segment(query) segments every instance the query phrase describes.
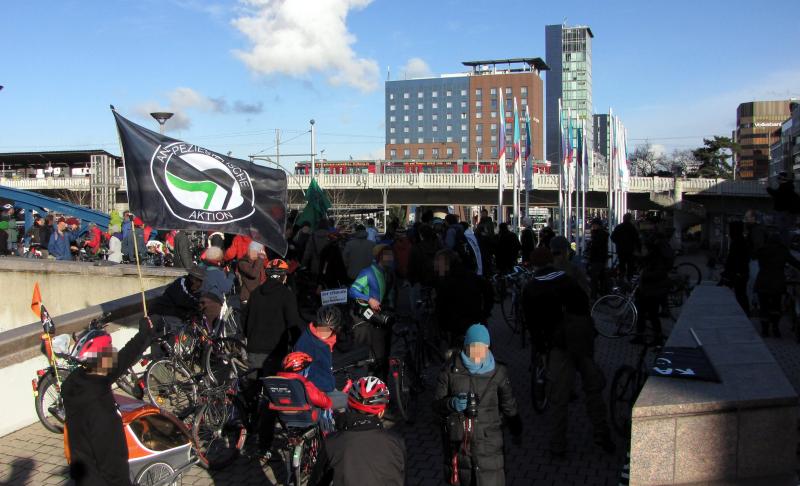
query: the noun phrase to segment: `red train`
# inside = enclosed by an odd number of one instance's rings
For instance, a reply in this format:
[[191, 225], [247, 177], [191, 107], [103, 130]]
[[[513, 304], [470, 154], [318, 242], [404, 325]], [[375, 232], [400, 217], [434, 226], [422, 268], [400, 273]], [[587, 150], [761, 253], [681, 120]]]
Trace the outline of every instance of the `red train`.
[[[355, 160], [339, 161], [321, 160], [315, 162], [315, 169], [318, 173], [331, 174], [390, 173], [498, 173], [498, 163], [489, 161], [483, 162], [452, 160], [415, 161], [411, 160], [359, 161]], [[295, 175], [310, 175], [310, 162], [298, 162], [295, 166]], [[549, 174], [551, 170], [551, 164], [547, 162], [535, 162], [533, 167], [534, 173], [540, 173]], [[511, 172], [511, 163], [508, 163], [508, 171]]]

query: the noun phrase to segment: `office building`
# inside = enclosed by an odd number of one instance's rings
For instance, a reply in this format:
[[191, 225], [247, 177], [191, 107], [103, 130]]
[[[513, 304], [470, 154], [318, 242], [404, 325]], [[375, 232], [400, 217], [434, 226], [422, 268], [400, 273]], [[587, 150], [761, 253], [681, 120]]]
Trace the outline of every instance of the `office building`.
[[561, 150], [559, 120], [559, 99], [562, 99], [562, 107], [566, 110], [571, 110], [572, 117], [578, 124], [585, 119], [587, 126], [588, 147], [593, 147], [592, 62], [592, 44], [593, 34], [590, 28], [586, 26], [547, 25], [545, 30], [546, 62], [550, 69], [547, 75], [546, 98], [546, 156], [556, 167], [561, 161]]
[[735, 155], [736, 177], [743, 179], [763, 179], [769, 177], [770, 149], [775, 142], [775, 130], [781, 128], [784, 121], [790, 118], [790, 100], [780, 100], [778, 101], [756, 101], [743, 103], [738, 106], [736, 126], [734, 133], [735, 140], [740, 146], [739, 152]]
[[[500, 117], [505, 115], [507, 123], [507, 145], [511, 145], [513, 130], [513, 103], [516, 96], [521, 119], [524, 115], [525, 106], [529, 107], [531, 119], [532, 153], [536, 160], [543, 160], [543, 88], [541, 73], [548, 66], [539, 58], [508, 59], [464, 62], [471, 72], [444, 75], [429, 78], [387, 81], [385, 87], [385, 157], [389, 160], [430, 160], [434, 159], [497, 160]], [[505, 114], [499, 112], [499, 97], [504, 99]], [[525, 127], [523, 123], [520, 134], [525, 137]]]
[[794, 174], [795, 182], [796, 186], [800, 185], [800, 102], [795, 102], [790, 103], [791, 116], [781, 124], [780, 128], [775, 129], [769, 138], [775, 142], [770, 147], [770, 154], [768, 178], [770, 184], [775, 184], [779, 173], [784, 171]]

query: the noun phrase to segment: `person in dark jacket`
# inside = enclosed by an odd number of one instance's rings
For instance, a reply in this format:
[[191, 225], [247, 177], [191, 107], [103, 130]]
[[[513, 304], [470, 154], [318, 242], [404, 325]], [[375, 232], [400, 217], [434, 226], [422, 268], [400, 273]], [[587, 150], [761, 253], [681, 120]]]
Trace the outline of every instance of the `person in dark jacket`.
[[497, 237], [497, 249], [495, 259], [498, 273], [506, 274], [511, 272], [517, 263], [521, 246], [517, 235], [511, 232], [506, 223], [499, 224], [499, 231]]
[[420, 225], [418, 230], [420, 240], [413, 245], [409, 256], [408, 277], [409, 282], [413, 285], [418, 284], [424, 287], [432, 287], [435, 282], [435, 274], [433, 266], [434, 258], [437, 252], [441, 249], [441, 245], [433, 229], [427, 225]]
[[795, 229], [796, 214], [800, 213], [800, 196], [796, 193], [792, 174], [788, 172], [783, 171], [778, 174], [778, 188], [767, 187], [767, 191], [773, 199], [776, 221], [783, 243], [788, 246], [791, 241], [791, 230]]
[[[139, 260], [143, 261], [147, 255], [147, 251], [144, 236], [144, 222], [139, 218], [135, 216], [131, 228], [123, 238], [122, 245], [122, 253], [127, 256], [129, 261], [134, 262], [136, 261], [136, 250], [138, 250]], [[134, 233], [137, 241], [134, 244]]]
[[646, 253], [641, 260], [641, 274], [636, 301], [636, 306], [639, 312], [637, 323], [637, 335], [631, 342], [637, 344], [644, 343], [647, 322], [651, 324], [653, 335], [653, 343], [662, 344], [664, 340], [660, 318], [660, 307], [666, 300], [671, 287], [669, 275], [674, 263], [674, 252], [670, 246], [667, 238], [662, 232], [655, 232], [647, 241], [645, 247]]
[[122, 373], [139, 359], [150, 343], [152, 336], [151, 324], [147, 318], [139, 320], [139, 332], [117, 353], [112, 347], [111, 336], [103, 331], [90, 331], [78, 345], [78, 359], [83, 365], [69, 374], [62, 386], [62, 391], [70, 456], [70, 475], [77, 486], [131, 485], [128, 458], [128, 450], [122, 422], [112, 391], [112, 386]]
[[173, 263], [175, 268], [184, 268], [188, 269], [194, 266], [191, 249], [191, 243], [185, 230], [177, 230], [174, 236], [174, 256]]
[[342, 323], [342, 314], [336, 306], [322, 306], [317, 312], [316, 322], [310, 323], [303, 331], [294, 347], [294, 351], [301, 351], [311, 356], [313, 361], [309, 368], [308, 379], [331, 398], [334, 410], [342, 410], [346, 407], [347, 397], [342, 391], [336, 390], [336, 385], [333, 373], [333, 350], [337, 340], [337, 333]]
[[251, 294], [260, 285], [265, 281], [265, 253], [264, 246], [257, 242], [250, 242], [246, 256], [237, 261], [237, 269], [241, 282], [240, 295], [241, 303], [246, 305]]
[[532, 226], [532, 221], [528, 216], [522, 219], [524, 228], [521, 233], [520, 238], [522, 257], [522, 262], [527, 264], [530, 260], [531, 253], [536, 247], [536, 236]]
[[322, 251], [320, 255], [320, 266], [319, 281], [322, 286], [327, 289], [334, 289], [346, 285], [350, 283], [343, 257], [342, 250], [342, 241], [340, 233], [336, 232], [329, 235], [329, 242]]
[[403, 438], [397, 434], [384, 428], [382, 419], [390, 399], [388, 388], [380, 379], [373, 377], [363, 377], [353, 384], [348, 395], [348, 409], [340, 420], [340, 431], [329, 436], [324, 443], [328, 458], [327, 467], [330, 471], [335, 486], [360, 486], [364, 485], [401, 486], [405, 485], [405, 447]]
[[767, 235], [765, 243], [756, 254], [759, 265], [759, 269], [755, 282], [754, 289], [758, 296], [762, 333], [763, 337], [769, 337], [771, 324], [773, 336], [781, 337], [779, 326], [781, 315], [781, 309], [782, 297], [786, 291], [785, 266], [789, 264], [796, 269], [800, 269], [800, 262], [795, 258], [784, 244], [779, 233], [773, 231]]
[[503, 486], [505, 481], [502, 422], [505, 418], [516, 444], [521, 438], [522, 426], [506, 365], [496, 362], [489, 348], [490, 338], [488, 329], [479, 323], [468, 328], [464, 341], [463, 351], [454, 354], [442, 367], [434, 394], [434, 410], [445, 423], [466, 423], [472, 421], [471, 432], [459, 433], [463, 429], [446, 427], [443, 436], [444, 467], [445, 479], [450, 484], [492, 486]]
[[605, 229], [601, 220], [596, 218], [591, 223], [591, 240], [589, 248], [589, 271], [591, 283], [591, 292], [592, 298], [596, 298], [605, 293], [605, 282], [606, 266], [608, 258], [609, 248], [608, 242], [609, 238], [609, 234]]
[[722, 277], [722, 282], [734, 290], [737, 301], [742, 308], [746, 315], [750, 316], [750, 307], [747, 292], [747, 285], [749, 278], [749, 271], [751, 256], [751, 252], [748, 244], [748, 240], [744, 237], [744, 224], [739, 221], [729, 222], [729, 236], [730, 240], [728, 252]]
[[372, 263], [372, 250], [375, 245], [375, 243], [367, 238], [367, 233], [363, 225], [357, 225], [351, 238], [345, 245], [342, 253], [343, 261], [347, 269], [347, 275], [351, 282], [355, 279], [360, 271]]
[[638, 232], [632, 221], [632, 215], [628, 213], [623, 216], [623, 222], [615, 227], [610, 237], [611, 241], [615, 244], [620, 274], [625, 276], [630, 280], [634, 274], [635, 268], [634, 254], [641, 249], [641, 244]]
[[224, 253], [222, 249], [216, 246], [210, 246], [205, 253], [204, 260], [206, 271], [206, 275], [201, 288], [201, 292], [210, 292], [221, 296], [230, 294], [233, 289], [235, 277], [233, 273], [229, 273], [223, 265]]
[[329, 238], [328, 223], [327, 219], [322, 219], [318, 224], [317, 229], [311, 234], [305, 247], [301, 261], [301, 265], [308, 268], [315, 277], [319, 276], [320, 270], [320, 255], [329, 243]]
[[615, 450], [606, 418], [606, 408], [602, 395], [605, 384], [605, 376], [593, 358], [594, 328], [591, 321], [588, 297], [575, 280], [553, 266], [550, 251], [545, 248], [539, 248], [533, 253], [534, 277], [523, 290], [523, 302], [526, 324], [529, 328], [535, 348], [540, 352], [548, 352], [548, 372], [551, 383], [550, 396], [550, 451], [553, 456], [562, 457], [566, 454], [567, 444], [568, 408], [576, 371], [580, 376], [585, 396], [586, 410], [593, 427], [595, 442], [610, 454]]
[[492, 287], [488, 280], [480, 278], [474, 273], [467, 271], [461, 263], [458, 256], [454, 251], [445, 249], [438, 252], [435, 257], [434, 266], [437, 273], [436, 296], [435, 304], [436, 320], [440, 329], [449, 337], [450, 345], [456, 348], [460, 347], [467, 329], [474, 323], [487, 323], [494, 304], [494, 299]]

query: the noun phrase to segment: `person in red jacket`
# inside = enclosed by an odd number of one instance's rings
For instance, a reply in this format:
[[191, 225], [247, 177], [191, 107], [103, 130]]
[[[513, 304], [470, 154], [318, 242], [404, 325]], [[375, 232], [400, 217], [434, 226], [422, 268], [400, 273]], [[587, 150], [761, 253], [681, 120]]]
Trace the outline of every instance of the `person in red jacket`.
[[239, 260], [243, 259], [248, 253], [249, 246], [253, 239], [248, 236], [242, 235], [236, 235], [232, 241], [231, 246], [225, 251], [224, 258], [225, 262], [232, 262], [234, 259]]
[[87, 233], [87, 238], [84, 245], [86, 249], [86, 251], [92, 255], [96, 255], [101, 247], [102, 239], [102, 233], [95, 223], [90, 223]]
[[331, 408], [332, 402], [328, 395], [317, 388], [312, 382], [307, 379], [308, 369], [313, 360], [311, 356], [303, 352], [290, 352], [284, 359], [282, 363], [283, 371], [277, 373], [277, 376], [285, 378], [300, 380], [304, 385], [309, 404], [320, 409], [327, 410]]

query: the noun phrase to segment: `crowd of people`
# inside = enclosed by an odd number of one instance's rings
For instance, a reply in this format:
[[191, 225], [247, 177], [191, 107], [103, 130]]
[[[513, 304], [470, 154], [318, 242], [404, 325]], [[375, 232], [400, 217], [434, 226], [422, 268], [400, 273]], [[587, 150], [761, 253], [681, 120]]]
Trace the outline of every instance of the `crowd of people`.
[[[251, 380], [274, 376], [300, 381], [325, 435], [325, 477], [337, 484], [404, 484], [406, 467], [404, 439], [384, 426], [390, 401], [388, 357], [392, 347], [392, 309], [409, 308], [413, 319], [421, 299], [432, 299], [435, 329], [425, 329], [425, 338], [437, 339], [449, 351], [436, 379], [432, 406], [442, 434], [443, 480], [450, 484], [504, 485], [505, 469], [503, 427], [517, 443], [525, 429], [507, 367], [493, 356], [489, 320], [496, 303], [491, 276], [513, 272], [517, 265], [527, 266], [532, 275], [521, 293], [526, 327], [535, 350], [548, 355], [550, 390], [548, 422], [549, 454], [563, 458], [569, 449], [567, 434], [575, 377], [579, 376], [597, 450], [611, 455], [617, 449], [610, 432], [603, 392], [607, 380], [594, 357], [595, 331], [590, 312], [592, 301], [607, 292], [610, 250], [615, 249], [617, 278], [639, 282], [635, 301], [641, 315], [633, 342], [664, 343], [665, 337], [661, 323], [675, 257], [670, 231], [660, 227], [642, 233], [629, 213], [610, 232], [602, 220], [594, 218], [583, 261], [575, 257], [574, 243], [548, 226], [536, 231], [527, 219], [518, 233], [495, 223], [485, 210], [470, 223], [451, 213], [440, 219], [427, 210], [417, 222], [403, 228], [392, 220], [381, 234], [370, 219], [345, 230], [333, 220], [289, 224], [285, 235], [289, 245], [288, 254], [278, 259], [259, 243], [243, 235], [205, 234], [199, 253], [195, 237], [183, 231], [155, 231], [128, 213], [100, 239], [118, 240], [121, 254], [144, 249], [161, 234], [177, 266], [188, 268], [188, 274], [176, 280], [152, 306], [150, 320], [155, 333], [174, 331], [188, 312], [200, 311], [210, 320], [218, 319], [223, 303], [241, 308], [240, 323], [251, 366], [258, 370]], [[731, 286], [746, 313], [751, 311], [755, 294], [762, 317], [764, 335], [779, 335], [780, 299], [785, 290], [784, 266], [799, 266], [785, 243], [785, 236], [762, 225], [754, 212], [748, 212], [743, 222], [732, 222], [723, 282]], [[74, 390], [90, 390], [99, 414], [108, 414], [104, 392], [117, 369], [102, 360], [110, 355], [110, 341], [99, 341], [104, 346], [85, 347], [86, 373], [71, 375], [64, 387], [66, 411], [71, 443], [83, 440], [84, 400]], [[334, 353], [355, 347], [368, 348], [375, 361], [368, 374], [348, 387], [338, 387], [333, 370]], [[38, 222], [30, 234], [31, 241], [47, 241], [46, 250], [60, 260], [75, 242], [73, 221], [60, 219]], [[86, 463], [74, 473], [106, 478], [103, 468], [123, 466], [92, 454], [92, 447], [121, 439], [113, 435], [73, 448]], [[256, 457], [270, 458], [278, 414], [261, 406]], [[320, 290], [347, 288], [348, 306], [319, 305]], [[142, 327], [142, 340], [154, 333]], [[129, 346], [118, 356], [128, 359]], [[248, 399], [258, 401], [257, 391]]]

